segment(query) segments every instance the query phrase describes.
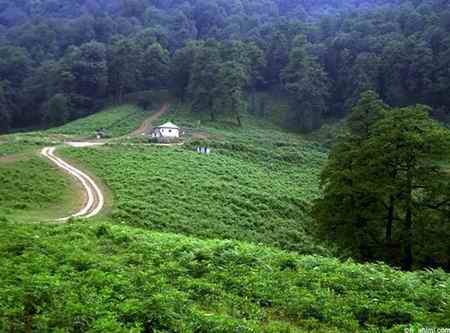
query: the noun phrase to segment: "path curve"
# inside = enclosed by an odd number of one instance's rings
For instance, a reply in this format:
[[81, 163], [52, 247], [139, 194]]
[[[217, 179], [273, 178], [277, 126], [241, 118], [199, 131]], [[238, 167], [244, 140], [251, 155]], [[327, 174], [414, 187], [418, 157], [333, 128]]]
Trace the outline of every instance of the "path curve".
[[64, 222], [72, 218], [90, 218], [96, 216], [102, 209], [105, 203], [104, 196], [98, 185], [87, 175], [83, 172], [69, 164], [54, 154], [56, 147], [47, 147], [42, 149], [41, 154], [47, 158], [60, 168], [78, 180], [85, 190], [86, 196], [84, 205], [80, 211], [70, 216], [59, 219], [57, 220], [61, 222]]
[[[55, 155], [56, 147], [47, 147], [42, 149], [41, 154], [67, 173], [74, 177], [83, 187], [85, 194], [85, 200], [84, 205], [80, 211], [70, 216], [59, 219], [56, 221], [65, 222], [72, 218], [81, 218], [86, 219], [98, 215], [103, 208], [105, 204], [104, 196], [98, 185], [90, 177], [80, 170], [71, 165]], [[169, 105], [165, 102], [158, 112], [152, 115], [144, 121], [140, 127], [128, 135], [128, 137], [135, 137], [144, 134], [150, 130], [152, 125], [152, 122], [156, 120], [168, 110]], [[103, 140], [80, 142], [64, 142], [71, 146], [80, 148], [103, 145], [115, 139], [111, 139], [109, 140]]]
[[133, 137], [135, 137], [149, 132], [152, 128], [153, 124], [152, 124], [154, 121], [159, 119], [163, 114], [167, 112], [169, 108], [169, 105], [170, 104], [166, 103], [161, 106], [160, 110], [152, 115], [143, 122], [140, 127], [129, 134], [128, 136]]

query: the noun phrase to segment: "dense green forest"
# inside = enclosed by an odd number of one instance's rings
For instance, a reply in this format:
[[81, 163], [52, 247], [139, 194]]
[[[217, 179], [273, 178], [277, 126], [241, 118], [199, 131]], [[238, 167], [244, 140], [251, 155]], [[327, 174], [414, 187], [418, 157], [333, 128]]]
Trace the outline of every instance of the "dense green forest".
[[328, 118], [339, 118], [348, 114], [361, 92], [370, 89], [377, 92], [387, 105], [398, 107], [419, 103], [432, 106], [434, 118], [448, 121], [450, 104], [450, 12], [448, 1], [442, 0], [389, 1], [331, 0], [312, 1], [306, 0], [209, 0], [169, 1], [147, 0], [11, 1], [1, 0], [0, 5], [0, 131], [29, 127], [56, 125], [95, 112], [107, 103], [123, 101], [127, 94], [138, 91], [168, 88], [178, 97], [190, 103], [194, 111], [207, 113], [213, 120], [225, 113], [240, 123], [240, 114], [245, 109], [259, 114], [265, 102], [256, 99], [256, 91], [275, 91], [289, 99], [289, 110], [283, 117], [284, 124], [298, 130], [308, 131], [319, 127]]

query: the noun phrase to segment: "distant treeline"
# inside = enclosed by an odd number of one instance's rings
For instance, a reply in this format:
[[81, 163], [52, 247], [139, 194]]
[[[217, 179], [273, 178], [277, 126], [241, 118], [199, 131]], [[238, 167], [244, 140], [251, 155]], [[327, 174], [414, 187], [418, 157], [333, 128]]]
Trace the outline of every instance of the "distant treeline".
[[383, 100], [392, 107], [419, 103], [433, 106], [436, 118], [447, 120], [450, 110], [450, 4], [444, 0], [411, 1], [289, 0], [84, 0], [29, 0], [13, 1], [0, 0], [0, 132], [13, 128], [54, 125], [94, 112], [107, 99], [121, 102], [126, 94], [143, 90], [168, 88], [180, 98], [191, 103], [195, 112], [207, 112], [213, 119], [226, 112], [240, 122], [240, 112], [245, 108], [256, 111], [255, 92], [259, 90], [281, 90], [291, 102], [285, 122], [295, 129], [307, 131], [319, 127], [325, 117], [342, 117], [351, 109], [361, 92], [369, 89], [377, 91]]

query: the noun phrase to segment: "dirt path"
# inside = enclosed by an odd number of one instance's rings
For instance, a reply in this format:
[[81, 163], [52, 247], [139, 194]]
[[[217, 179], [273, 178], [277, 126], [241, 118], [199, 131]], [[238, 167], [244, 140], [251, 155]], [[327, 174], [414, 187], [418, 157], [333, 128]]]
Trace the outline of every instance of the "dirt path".
[[[83, 206], [80, 211], [70, 216], [59, 219], [60, 222], [64, 222], [72, 218], [90, 218], [95, 216], [100, 213], [105, 204], [104, 195], [97, 184], [90, 177], [80, 170], [74, 167], [55, 155], [56, 147], [45, 147], [40, 154], [47, 158], [64, 171], [79, 181], [83, 188], [85, 193], [85, 201]], [[126, 137], [136, 137], [148, 132], [152, 127], [152, 123], [161, 117], [168, 109], [168, 104], [164, 104], [158, 112], [146, 119], [140, 127], [128, 135]], [[103, 140], [80, 142], [66, 142], [69, 146], [80, 148], [103, 145], [112, 140]]]
[[71, 218], [90, 218], [96, 216], [102, 209], [104, 205], [104, 196], [99, 187], [90, 177], [78, 169], [72, 166], [54, 154], [56, 147], [47, 147], [42, 150], [41, 154], [50, 160], [60, 168], [78, 180], [84, 188], [86, 194], [84, 206], [82, 207], [80, 211], [70, 216], [59, 219], [57, 221], [63, 222], [68, 220]]
[[147, 133], [151, 130], [152, 126], [152, 123], [160, 118], [163, 114], [167, 112], [168, 110], [169, 105], [167, 103], [163, 105], [162, 106], [158, 112], [154, 114], [150, 117], [145, 120], [140, 127], [127, 136], [134, 137]]

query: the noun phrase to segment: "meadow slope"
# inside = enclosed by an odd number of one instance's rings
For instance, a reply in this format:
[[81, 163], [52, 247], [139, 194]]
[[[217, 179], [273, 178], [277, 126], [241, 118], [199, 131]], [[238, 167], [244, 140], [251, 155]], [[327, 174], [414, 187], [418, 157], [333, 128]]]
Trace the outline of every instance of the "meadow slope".
[[[111, 217], [86, 221], [75, 220], [63, 225], [26, 223], [46, 221], [51, 214], [65, 209], [67, 195], [73, 194], [66, 178], [45, 161], [35, 156], [36, 147], [52, 143], [59, 133], [20, 134], [7, 139], [15, 144], [0, 144], [0, 181], [0, 291], [0, 332], [217, 332], [221, 333], [240, 332], [291, 333], [318, 332], [404, 332], [406, 328], [450, 327], [450, 276], [440, 270], [405, 273], [381, 264], [358, 264], [333, 258], [334, 250], [314, 238], [314, 225], [310, 213], [310, 202], [319, 196], [320, 171], [327, 158], [327, 149], [320, 144], [281, 130], [267, 121], [246, 115], [242, 129], [226, 121], [214, 123], [186, 113], [182, 106], [176, 106], [160, 121], [173, 120], [186, 130], [185, 145], [178, 147], [159, 147], [143, 144], [143, 138], [113, 141], [102, 147], [77, 149], [61, 148], [58, 154], [98, 177], [110, 188], [115, 199]], [[208, 156], [195, 153], [198, 145], [211, 147], [212, 153]], [[87, 121], [73, 133], [88, 133], [94, 128]]]
[[47, 133], [51, 133], [87, 137], [94, 137], [97, 129], [103, 129], [106, 137], [115, 137], [125, 135], [131, 132], [140, 126], [145, 119], [148, 118], [151, 112], [145, 111], [138, 107], [133, 105], [123, 105], [121, 106], [111, 107], [87, 117], [79, 119], [59, 127], [53, 128], [47, 131]]
[[[146, 145], [110, 145], [98, 148], [83, 149], [65, 148], [59, 152], [66, 159], [85, 166], [102, 179], [114, 194], [115, 200], [112, 217], [117, 222], [156, 230], [173, 232], [205, 238], [233, 239], [268, 244], [302, 253], [329, 253], [324, 247], [316, 244], [311, 234], [310, 202], [319, 195], [319, 172], [327, 154], [319, 146], [302, 139], [298, 136], [283, 132], [275, 127], [265, 127], [266, 123], [254, 119], [254, 124], [241, 129], [224, 126], [215, 128], [207, 126], [200, 131], [194, 130], [183, 147], [158, 147]], [[210, 146], [213, 153], [207, 156], [194, 152], [196, 144]], [[185, 124], [187, 120], [172, 112], [166, 118]], [[207, 137], [200, 142], [194, 137], [197, 132], [206, 133]]]

